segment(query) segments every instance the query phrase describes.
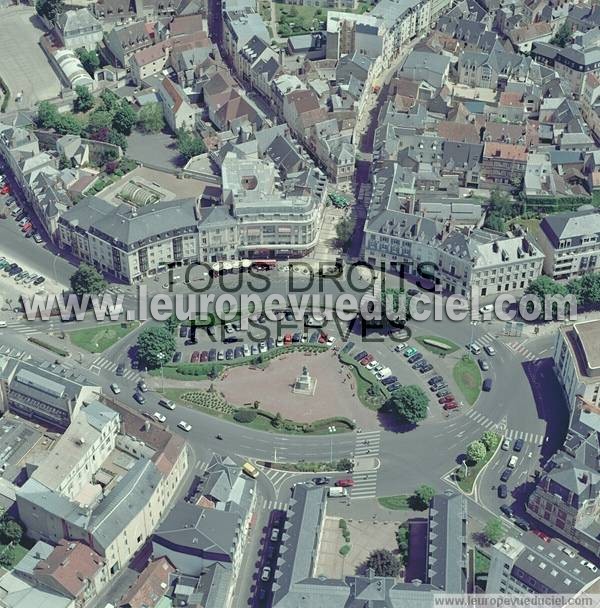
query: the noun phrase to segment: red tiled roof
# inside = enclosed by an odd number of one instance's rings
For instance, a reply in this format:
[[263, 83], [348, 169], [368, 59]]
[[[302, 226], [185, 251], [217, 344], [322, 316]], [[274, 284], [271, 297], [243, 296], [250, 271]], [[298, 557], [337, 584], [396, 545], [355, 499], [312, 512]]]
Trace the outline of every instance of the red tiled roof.
[[523, 162], [527, 162], [527, 153], [525, 145], [516, 145], [493, 142], [486, 142], [484, 148], [484, 152], [483, 156], [490, 158], [492, 157], [499, 158], [506, 160], [510, 160]]
[[176, 17], [169, 23], [169, 30], [172, 36], [178, 36], [188, 34], [192, 34], [203, 30], [203, 19], [201, 15], [196, 14]]
[[475, 143], [479, 143], [480, 141], [479, 129], [474, 125], [470, 123], [459, 123], [451, 121], [440, 121], [437, 126], [437, 132], [439, 136], [449, 141]]
[[167, 558], [163, 557], [151, 562], [142, 572], [130, 589], [121, 599], [120, 606], [127, 606], [131, 608], [154, 608], [167, 591], [169, 583], [169, 575], [175, 571], [175, 568]]
[[87, 588], [87, 580], [92, 579], [103, 567], [105, 563], [103, 558], [88, 546], [81, 542], [69, 541], [62, 539], [47, 559], [39, 561], [34, 570], [34, 575], [39, 580], [63, 589], [75, 599]]
[[522, 98], [522, 94], [517, 92], [509, 92], [505, 91], [500, 94], [499, 101], [499, 105], [510, 106], [516, 106], [523, 105]]
[[314, 110], [319, 108], [319, 104], [317, 96], [311, 90], [298, 90], [290, 92], [286, 95], [287, 101], [295, 106], [298, 114], [300, 114]]

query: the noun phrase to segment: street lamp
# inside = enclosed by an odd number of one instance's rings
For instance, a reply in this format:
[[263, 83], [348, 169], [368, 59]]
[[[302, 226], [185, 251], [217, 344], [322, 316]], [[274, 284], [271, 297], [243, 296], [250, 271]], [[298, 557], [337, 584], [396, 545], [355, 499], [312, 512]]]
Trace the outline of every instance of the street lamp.
[[161, 352], [157, 354], [157, 358], [158, 358], [160, 362], [161, 372], [161, 378], [162, 392], [164, 396], [164, 380], [163, 361], [166, 357], [163, 352]]

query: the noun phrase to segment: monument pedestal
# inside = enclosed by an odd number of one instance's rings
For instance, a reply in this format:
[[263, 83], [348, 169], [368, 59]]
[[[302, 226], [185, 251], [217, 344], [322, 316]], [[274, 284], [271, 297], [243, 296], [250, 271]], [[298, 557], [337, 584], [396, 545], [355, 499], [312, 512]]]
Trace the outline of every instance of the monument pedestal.
[[292, 391], [294, 394], [314, 395], [316, 388], [317, 380], [312, 378], [309, 373], [307, 368], [305, 366], [303, 369], [302, 375], [297, 378], [293, 386]]

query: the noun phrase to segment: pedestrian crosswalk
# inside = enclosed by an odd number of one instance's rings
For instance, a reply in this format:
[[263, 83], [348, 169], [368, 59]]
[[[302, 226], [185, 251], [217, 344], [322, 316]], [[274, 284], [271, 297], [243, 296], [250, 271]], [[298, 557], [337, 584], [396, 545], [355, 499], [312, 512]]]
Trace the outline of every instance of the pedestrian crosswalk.
[[528, 350], [522, 343], [518, 342], [512, 342], [507, 344], [510, 349], [519, 354], [528, 361], [532, 361], [538, 358]]
[[[93, 361], [90, 367], [91, 371], [92, 371], [99, 375], [101, 370], [106, 370], [113, 373], [117, 370], [118, 364], [102, 356], [100, 356]], [[123, 377], [131, 381], [137, 381], [142, 377], [136, 370], [126, 369], [123, 374]]]
[[495, 341], [496, 341], [496, 337], [488, 332], [488, 333], [484, 334], [473, 341], [473, 343], [481, 348], [485, 346], [490, 345]]
[[0, 354], [14, 358], [23, 359], [27, 354], [23, 351], [19, 351], [18, 349], [9, 347], [10, 346], [2, 345], [0, 347]]
[[512, 440], [521, 439], [526, 442], [534, 443], [537, 445], [541, 445], [544, 439], [544, 435], [528, 432], [521, 431], [517, 430], [509, 429], [504, 433], [507, 438]]
[[364, 431], [356, 436], [354, 455], [355, 466], [353, 477], [354, 484], [351, 493], [351, 499], [367, 498], [376, 496], [377, 478], [378, 471], [372, 468], [367, 468], [363, 469], [359, 461], [363, 459], [376, 458], [380, 453], [381, 431]]
[[12, 320], [7, 322], [7, 328], [9, 331], [26, 335], [31, 335], [41, 333], [42, 331], [46, 333], [54, 329], [54, 325], [50, 322], [45, 325], [34, 325], [32, 322], [24, 320]]
[[471, 409], [465, 415], [473, 420], [482, 426], [486, 429], [490, 429], [495, 426], [496, 426], [496, 422], [491, 420], [479, 412], [475, 410]]
[[543, 442], [544, 438], [543, 434], [522, 431], [510, 429], [506, 430], [502, 430], [496, 421], [491, 420], [476, 410], [470, 409], [465, 415], [487, 430], [492, 430], [496, 429], [509, 439], [513, 440], [518, 439], [522, 439], [527, 442], [539, 445]]
[[279, 501], [269, 500], [263, 499], [262, 506], [263, 510], [273, 511], [274, 510], [287, 511], [289, 505], [283, 501]]

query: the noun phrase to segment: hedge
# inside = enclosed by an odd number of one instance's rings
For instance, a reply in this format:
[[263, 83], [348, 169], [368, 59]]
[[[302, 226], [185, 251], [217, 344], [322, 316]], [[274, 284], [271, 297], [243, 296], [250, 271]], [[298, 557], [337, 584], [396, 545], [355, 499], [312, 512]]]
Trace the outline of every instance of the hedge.
[[256, 410], [244, 408], [239, 408], [241, 409], [236, 410], [233, 416], [234, 420], [241, 423], [251, 423], [257, 418], [258, 414]]
[[339, 553], [341, 556], [345, 556], [349, 553], [351, 549], [350, 545], [346, 544], [340, 548]]

